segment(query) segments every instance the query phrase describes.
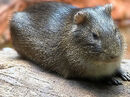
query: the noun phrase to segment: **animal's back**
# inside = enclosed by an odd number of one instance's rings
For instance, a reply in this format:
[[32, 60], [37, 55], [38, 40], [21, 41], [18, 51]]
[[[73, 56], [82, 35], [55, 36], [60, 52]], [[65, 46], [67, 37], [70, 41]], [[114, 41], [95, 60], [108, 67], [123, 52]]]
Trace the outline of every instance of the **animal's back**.
[[[40, 64], [44, 64], [44, 67], [49, 68], [53, 68], [54, 65], [62, 62], [63, 60], [66, 65], [66, 61], [62, 54], [63, 54], [63, 50], [61, 44], [61, 42], [62, 38], [66, 31], [70, 29], [70, 27], [72, 20], [71, 14], [75, 13], [71, 10], [76, 8], [66, 4], [62, 3], [48, 2], [43, 2], [45, 3], [40, 3], [30, 7], [26, 9], [22, 12], [15, 13], [11, 21], [10, 27], [13, 44], [16, 50], [23, 56], [35, 62]], [[53, 63], [53, 67], [49, 65]]]

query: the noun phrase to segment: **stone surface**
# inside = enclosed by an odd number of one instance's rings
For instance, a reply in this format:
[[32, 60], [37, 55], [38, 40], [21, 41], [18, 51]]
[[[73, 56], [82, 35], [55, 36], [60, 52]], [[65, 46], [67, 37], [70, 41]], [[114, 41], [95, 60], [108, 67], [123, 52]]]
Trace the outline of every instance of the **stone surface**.
[[[57, 75], [47, 72], [44, 71], [34, 64], [26, 60], [21, 59], [15, 50], [14, 50], [10, 48], [4, 48], [4, 49], [0, 51], [0, 97], [130, 97], [130, 82], [123, 82], [123, 85], [115, 86], [102, 85], [98, 83], [91, 83], [84, 80], [68, 80], [61, 77]], [[124, 68], [130, 71], [130, 60], [123, 60], [122, 65]]]

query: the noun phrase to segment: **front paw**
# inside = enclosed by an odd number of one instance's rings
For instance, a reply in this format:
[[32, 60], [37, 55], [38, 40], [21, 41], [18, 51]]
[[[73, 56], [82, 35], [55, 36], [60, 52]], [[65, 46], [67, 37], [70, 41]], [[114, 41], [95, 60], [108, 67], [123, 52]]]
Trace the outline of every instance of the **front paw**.
[[102, 79], [101, 80], [102, 83], [109, 85], [122, 85], [122, 82], [118, 79], [114, 77], [110, 76], [112, 77], [106, 77]]
[[117, 76], [119, 77], [124, 81], [130, 81], [130, 73], [124, 70], [121, 69], [117, 71]]
[[122, 82], [119, 80], [115, 78], [110, 78], [112, 79], [107, 80], [107, 84], [112, 85], [122, 85]]

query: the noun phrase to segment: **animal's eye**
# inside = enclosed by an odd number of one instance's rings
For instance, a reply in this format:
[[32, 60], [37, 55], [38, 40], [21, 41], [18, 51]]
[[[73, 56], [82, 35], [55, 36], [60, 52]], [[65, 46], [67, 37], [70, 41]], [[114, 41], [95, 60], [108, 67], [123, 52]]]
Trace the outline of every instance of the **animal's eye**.
[[92, 33], [94, 39], [97, 40], [99, 39], [99, 35], [95, 33]]

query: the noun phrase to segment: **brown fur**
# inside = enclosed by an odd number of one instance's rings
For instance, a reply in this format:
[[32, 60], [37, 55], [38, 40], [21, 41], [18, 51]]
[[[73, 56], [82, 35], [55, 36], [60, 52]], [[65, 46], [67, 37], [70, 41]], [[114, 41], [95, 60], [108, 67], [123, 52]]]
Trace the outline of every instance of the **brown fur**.
[[62, 3], [50, 2], [44, 2], [32, 6], [26, 9], [22, 12], [15, 13], [11, 21], [10, 25], [12, 40], [14, 46], [17, 51], [23, 56], [31, 60], [40, 65], [45, 69], [56, 72], [60, 74], [65, 77], [85, 77], [100, 78], [106, 76], [112, 75], [119, 68], [123, 53], [124, 46], [123, 45], [123, 39], [121, 35], [113, 21], [110, 14], [111, 12], [111, 5], [108, 5], [91, 8], [86, 8], [80, 9], [67, 4]]

